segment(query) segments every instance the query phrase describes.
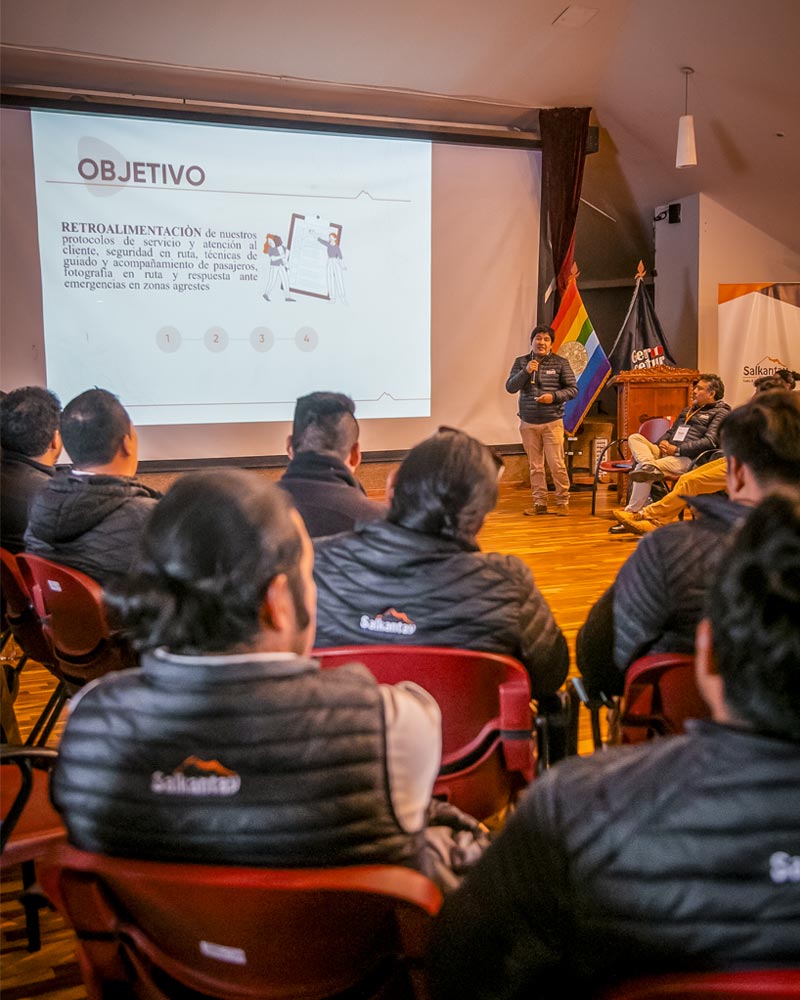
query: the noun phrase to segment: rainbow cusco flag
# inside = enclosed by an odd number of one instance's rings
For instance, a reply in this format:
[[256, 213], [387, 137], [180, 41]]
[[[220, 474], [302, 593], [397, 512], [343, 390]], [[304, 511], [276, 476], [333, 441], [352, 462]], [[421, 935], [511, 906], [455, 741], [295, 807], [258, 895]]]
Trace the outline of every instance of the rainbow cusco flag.
[[567, 287], [552, 325], [555, 333], [554, 352], [565, 357], [569, 360], [577, 380], [578, 394], [565, 405], [564, 428], [570, 434], [575, 432], [610, 375], [611, 366], [595, 332], [579, 293], [574, 276], [570, 278]]

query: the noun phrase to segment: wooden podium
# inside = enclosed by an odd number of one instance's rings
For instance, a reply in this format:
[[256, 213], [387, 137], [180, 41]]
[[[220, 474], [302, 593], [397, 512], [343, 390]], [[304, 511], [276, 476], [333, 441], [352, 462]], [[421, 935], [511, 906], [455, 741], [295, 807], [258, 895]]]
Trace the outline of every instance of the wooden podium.
[[666, 417], [672, 423], [683, 408], [690, 404], [692, 384], [700, 372], [692, 369], [658, 366], [654, 368], [624, 371], [609, 380], [608, 385], [617, 387], [617, 423], [616, 436], [623, 439], [636, 432], [643, 421], [651, 417]]

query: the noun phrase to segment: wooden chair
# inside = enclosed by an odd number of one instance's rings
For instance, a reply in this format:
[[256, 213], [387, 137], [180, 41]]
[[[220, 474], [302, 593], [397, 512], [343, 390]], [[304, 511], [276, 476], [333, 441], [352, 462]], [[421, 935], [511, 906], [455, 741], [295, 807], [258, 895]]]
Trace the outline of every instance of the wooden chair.
[[[623, 452], [623, 446], [627, 443], [628, 437], [613, 439], [603, 450], [598, 458], [595, 470], [592, 488], [592, 495], [591, 514], [595, 516], [597, 491], [601, 474], [616, 475], [620, 484], [623, 476], [629, 474], [635, 466], [635, 461]], [[638, 433], [654, 443], [660, 439], [670, 427], [670, 421], [664, 417], [655, 417], [644, 421], [638, 428]], [[605, 458], [610, 453], [614, 454], [611, 449], [616, 449], [616, 458]], [[622, 496], [621, 491], [619, 495], [621, 502]]]
[[[34, 725], [26, 741], [26, 745], [44, 745], [59, 715], [68, 695], [67, 686], [55, 666], [53, 649], [44, 633], [40, 619], [33, 605], [32, 598], [15, 556], [4, 549], [0, 549], [0, 565], [5, 617], [8, 635], [4, 634], [4, 642], [13, 638], [23, 653], [13, 670], [7, 672], [7, 683], [12, 700], [16, 693], [20, 673], [29, 660], [40, 663], [56, 676], [58, 684], [47, 704]], [[16, 739], [6, 733], [7, 742], [19, 742], [18, 730], [11, 730]]]
[[325, 669], [355, 662], [364, 664], [380, 683], [392, 684], [405, 680], [414, 681], [433, 695], [441, 708], [443, 748], [441, 769], [434, 788], [434, 795], [444, 798], [476, 818], [484, 819], [506, 808], [533, 778], [535, 762], [535, 748], [529, 677], [521, 663], [509, 656], [475, 651], [423, 646], [394, 646], [385, 645], [316, 649], [313, 654]]
[[57, 753], [54, 749], [3, 745], [0, 749], [0, 810], [2, 814], [2, 826], [0, 830], [0, 844], [3, 866], [21, 864], [23, 889], [21, 900], [25, 912], [29, 952], [37, 951], [40, 946], [38, 911], [45, 902], [37, 890], [35, 863], [49, 847], [65, 838], [65, 827], [60, 817], [49, 802], [49, 769], [57, 758]]
[[110, 672], [134, 665], [125, 646], [111, 633], [106, 621], [103, 603], [102, 589], [98, 583], [79, 571], [31, 554], [19, 554], [17, 561], [42, 624], [43, 631], [52, 648], [55, 667], [72, 692], [87, 682]]
[[684, 973], [673, 973], [624, 981], [602, 992], [596, 1000], [736, 1000], [740, 998], [760, 998], [764, 1000], [796, 1000], [800, 995], [800, 968]]
[[41, 881], [46, 892], [78, 933], [78, 958], [90, 1000], [119, 996], [164, 1000], [194, 991], [218, 1000], [316, 1000], [336, 996], [396, 1000], [427, 997], [422, 967], [430, 924], [442, 901], [438, 888], [420, 873], [396, 866], [357, 866], [345, 868], [280, 870], [147, 862], [88, 853], [61, 844], [41, 865]]

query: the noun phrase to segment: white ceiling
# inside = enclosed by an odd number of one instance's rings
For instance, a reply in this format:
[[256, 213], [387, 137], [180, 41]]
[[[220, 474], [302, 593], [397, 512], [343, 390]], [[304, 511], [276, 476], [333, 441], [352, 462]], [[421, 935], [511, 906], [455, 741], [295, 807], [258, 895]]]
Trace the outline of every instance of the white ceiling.
[[[5, 85], [43, 83], [185, 97], [361, 110], [423, 116], [430, 113], [430, 94], [445, 97], [452, 120], [482, 115], [485, 120], [531, 127], [530, 109], [552, 106], [590, 106], [601, 129], [601, 152], [587, 158], [584, 197], [616, 222], [584, 207], [580, 218], [576, 253], [585, 279], [632, 278], [639, 256], [651, 265], [653, 207], [702, 191], [795, 251], [800, 251], [800, 0], [580, 0], [579, 6], [597, 10], [585, 27], [571, 28], [552, 24], [569, 5], [565, 0], [409, 0], [394, 5], [353, 0], [137, 0], [76, 0], [2, 0], [0, 75]], [[683, 65], [693, 66], [688, 109], [695, 116], [699, 167], [683, 170], [674, 169], [677, 122], [684, 105]]]

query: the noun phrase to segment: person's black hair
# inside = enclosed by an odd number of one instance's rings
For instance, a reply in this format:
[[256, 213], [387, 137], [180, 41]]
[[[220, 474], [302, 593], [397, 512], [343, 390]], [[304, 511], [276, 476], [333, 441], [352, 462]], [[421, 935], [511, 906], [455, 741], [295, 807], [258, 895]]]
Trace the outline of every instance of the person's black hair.
[[531, 344], [536, 335], [540, 333], [545, 333], [549, 335], [551, 344], [555, 341], [555, 333], [552, 327], [547, 324], [537, 324], [532, 331], [530, 335], [530, 340]]
[[302, 540], [291, 514], [293, 507], [285, 492], [252, 473], [212, 471], [185, 475], [175, 483], [151, 513], [141, 539], [138, 553], [128, 577], [108, 588], [106, 598], [114, 624], [124, 631], [138, 650], [163, 646], [176, 653], [228, 652], [252, 644], [263, 627], [262, 606], [270, 583], [280, 572], [287, 575], [300, 629], [306, 627], [310, 620], [299, 574]]
[[116, 396], [107, 390], [96, 388], [82, 393], [68, 403], [62, 412], [61, 425], [62, 439], [72, 461], [78, 467], [104, 465], [112, 461], [119, 450], [125, 436], [130, 433], [131, 423], [129, 415]]
[[775, 390], [788, 391], [790, 387], [786, 380], [776, 373], [775, 374], [762, 376], [754, 380], [753, 385], [755, 392], [762, 392]]
[[724, 383], [720, 376], [714, 373], [701, 373], [694, 381], [693, 385], [700, 381], [704, 381], [708, 386], [709, 390], [713, 392], [715, 401], [723, 400], [725, 392]]
[[794, 390], [796, 386], [797, 381], [800, 380], [800, 373], [795, 371], [784, 368], [775, 371], [775, 375], [782, 379], [790, 390]]
[[308, 451], [333, 454], [345, 461], [359, 437], [359, 428], [355, 415], [355, 404], [349, 396], [336, 392], [318, 391], [298, 398], [295, 408], [291, 438], [292, 448], [295, 454]]
[[746, 403], [727, 414], [720, 425], [720, 445], [726, 457], [733, 457], [750, 468], [759, 484], [764, 485], [774, 483], [793, 485], [800, 484], [800, 396], [787, 391], [764, 391], [756, 394]]
[[411, 449], [398, 470], [387, 520], [412, 530], [472, 545], [487, 513], [497, 504], [498, 490], [497, 483], [498, 469], [492, 454], [486, 446], [461, 431], [443, 429]]
[[800, 741], [800, 683], [797, 676], [800, 659], [800, 494], [793, 492], [771, 494], [751, 514], [730, 545], [727, 557], [721, 564], [707, 598], [707, 614], [711, 622], [714, 650], [728, 705], [740, 719], [759, 731]]
[[53, 392], [39, 386], [28, 386], [15, 389], [7, 394], [0, 405], [0, 441], [3, 449], [34, 458], [44, 454], [60, 425], [61, 407], [59, 399]]

